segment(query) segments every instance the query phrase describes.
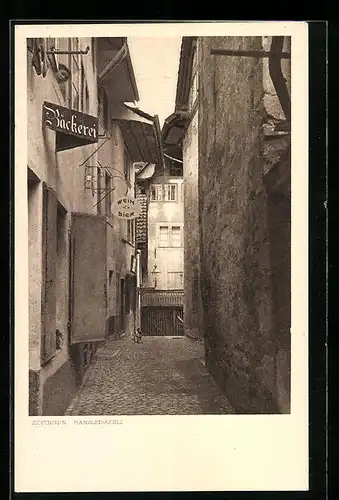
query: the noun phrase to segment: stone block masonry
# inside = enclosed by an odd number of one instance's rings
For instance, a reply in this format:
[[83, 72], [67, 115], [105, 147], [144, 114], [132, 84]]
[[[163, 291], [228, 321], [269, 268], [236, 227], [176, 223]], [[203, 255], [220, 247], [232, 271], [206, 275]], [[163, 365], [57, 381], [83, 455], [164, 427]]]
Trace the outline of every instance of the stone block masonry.
[[200, 283], [200, 245], [198, 199], [198, 177], [199, 173], [198, 154], [198, 133], [199, 121], [198, 112], [196, 111], [191, 122], [188, 127], [186, 133], [183, 143], [184, 173], [184, 188], [185, 192], [184, 205], [184, 224], [185, 238], [184, 261], [184, 310], [185, 332], [186, 336], [202, 339], [203, 337], [202, 315], [203, 311], [201, 300]]
[[263, 92], [262, 60], [254, 58], [210, 56], [211, 47], [248, 50], [261, 50], [261, 37], [207, 37], [201, 39], [199, 67], [203, 69], [200, 74], [199, 141], [199, 207], [202, 292], [207, 367], [225, 392], [236, 412], [241, 413], [278, 413], [275, 389], [275, 340], [272, 333], [271, 306], [270, 261], [267, 228], [267, 198], [263, 182], [263, 173], [261, 125], [262, 121], [260, 109]]

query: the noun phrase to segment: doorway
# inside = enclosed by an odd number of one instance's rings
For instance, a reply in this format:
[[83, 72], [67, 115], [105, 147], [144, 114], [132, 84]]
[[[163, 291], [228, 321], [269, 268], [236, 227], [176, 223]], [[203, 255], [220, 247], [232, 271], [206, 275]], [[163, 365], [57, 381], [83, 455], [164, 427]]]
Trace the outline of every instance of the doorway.
[[184, 336], [183, 319], [183, 307], [147, 307], [143, 306], [141, 313], [141, 325], [145, 336]]

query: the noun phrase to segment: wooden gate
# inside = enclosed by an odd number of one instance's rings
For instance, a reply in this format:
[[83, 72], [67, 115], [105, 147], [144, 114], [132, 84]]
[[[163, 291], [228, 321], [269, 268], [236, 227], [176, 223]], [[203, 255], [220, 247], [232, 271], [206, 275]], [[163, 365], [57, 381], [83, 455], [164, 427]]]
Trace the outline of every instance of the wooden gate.
[[184, 336], [183, 321], [183, 307], [142, 307], [141, 312], [141, 325], [145, 336]]

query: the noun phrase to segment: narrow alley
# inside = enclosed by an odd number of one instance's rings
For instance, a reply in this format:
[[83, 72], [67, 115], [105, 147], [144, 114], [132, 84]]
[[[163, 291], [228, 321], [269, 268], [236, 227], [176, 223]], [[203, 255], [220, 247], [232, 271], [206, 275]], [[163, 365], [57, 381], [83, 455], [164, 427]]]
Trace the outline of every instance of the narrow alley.
[[133, 415], [228, 414], [232, 411], [228, 402], [216, 385], [204, 365], [203, 344], [185, 337], [144, 337], [141, 343], [135, 343], [130, 338], [119, 340], [108, 340], [105, 346], [99, 348], [79, 390], [65, 414], [69, 416], [94, 415]]
[[[168, 414], [228, 414], [290, 414], [291, 358], [291, 36], [249, 36], [200, 36], [158, 37], [156, 45], [151, 37], [109, 37], [27, 38], [27, 111], [29, 131], [27, 149], [27, 197], [29, 300], [29, 416]], [[139, 345], [131, 339], [141, 329], [144, 339]], [[148, 54], [152, 65], [145, 64], [144, 54]], [[41, 53], [51, 56], [41, 62]]]
[[13, 164], [15, 183], [15, 292], [14, 350], [15, 360], [14, 435], [21, 448], [15, 460], [18, 492], [33, 493], [36, 486], [43, 492], [149, 492], [306, 491], [308, 484], [308, 418], [309, 240], [308, 227], [309, 151], [308, 110], [309, 34], [307, 22], [202, 22], [119, 22], [32, 25], [12, 29], [19, 77], [12, 81], [20, 104], [15, 106], [13, 127], [18, 158]]

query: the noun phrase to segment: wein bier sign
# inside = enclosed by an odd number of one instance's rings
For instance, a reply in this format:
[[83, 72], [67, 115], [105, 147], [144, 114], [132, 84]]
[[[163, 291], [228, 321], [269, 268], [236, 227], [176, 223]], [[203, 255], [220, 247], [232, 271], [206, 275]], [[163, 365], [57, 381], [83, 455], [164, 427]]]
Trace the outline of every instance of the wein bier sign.
[[44, 126], [56, 132], [56, 150], [59, 151], [98, 142], [98, 118], [94, 116], [83, 113], [82, 112], [44, 101], [43, 108], [42, 118]]
[[140, 216], [141, 212], [141, 205], [139, 200], [133, 197], [125, 196], [126, 197], [121, 197], [116, 200], [112, 203], [111, 209], [112, 213], [120, 219], [128, 219], [126, 220], [134, 219]]

